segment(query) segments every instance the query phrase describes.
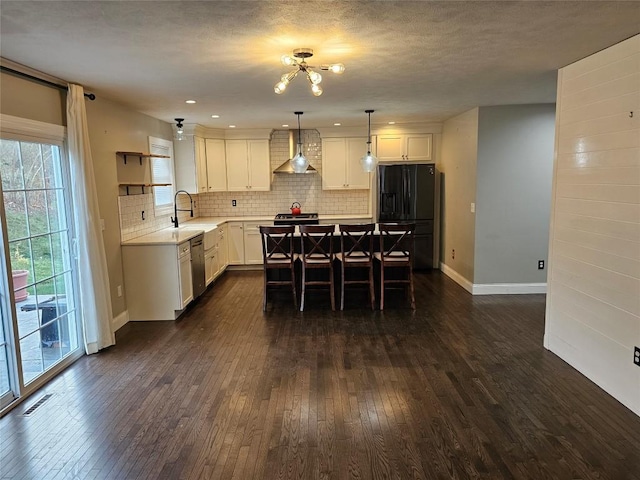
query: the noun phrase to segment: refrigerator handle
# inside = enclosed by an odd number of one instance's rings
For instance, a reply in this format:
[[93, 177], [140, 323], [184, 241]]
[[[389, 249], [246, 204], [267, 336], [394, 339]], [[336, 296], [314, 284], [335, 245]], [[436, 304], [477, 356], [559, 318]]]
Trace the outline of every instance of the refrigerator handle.
[[403, 197], [402, 214], [405, 218], [409, 213], [409, 172], [407, 168], [403, 168], [402, 172], [403, 188]]

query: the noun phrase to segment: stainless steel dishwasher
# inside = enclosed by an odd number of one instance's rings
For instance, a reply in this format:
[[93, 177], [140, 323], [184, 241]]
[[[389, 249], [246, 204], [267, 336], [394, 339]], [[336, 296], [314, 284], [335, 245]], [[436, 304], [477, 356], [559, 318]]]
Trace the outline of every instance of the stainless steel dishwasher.
[[205, 269], [204, 248], [203, 241], [204, 235], [200, 234], [190, 240], [191, 261], [192, 273], [193, 297], [195, 299], [203, 293], [206, 287]]

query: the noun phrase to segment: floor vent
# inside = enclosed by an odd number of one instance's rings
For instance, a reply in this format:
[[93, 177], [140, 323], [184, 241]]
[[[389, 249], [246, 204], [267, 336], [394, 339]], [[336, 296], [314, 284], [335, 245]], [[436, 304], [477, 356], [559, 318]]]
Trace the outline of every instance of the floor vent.
[[30, 417], [36, 410], [37, 409], [47, 401], [48, 401], [52, 394], [46, 394], [25, 411], [22, 416], [25, 417]]

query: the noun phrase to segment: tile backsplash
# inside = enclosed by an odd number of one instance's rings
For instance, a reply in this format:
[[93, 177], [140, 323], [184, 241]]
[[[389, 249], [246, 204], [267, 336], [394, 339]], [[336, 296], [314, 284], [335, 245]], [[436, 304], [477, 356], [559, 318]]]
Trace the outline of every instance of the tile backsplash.
[[[322, 164], [321, 139], [317, 130], [302, 130], [304, 154], [318, 171], [316, 174], [277, 174], [272, 176], [271, 190], [264, 192], [220, 192], [192, 195], [196, 204], [193, 216], [214, 217], [235, 217], [265, 215], [269, 216], [289, 212], [293, 202], [300, 202], [303, 212], [317, 212], [321, 214], [348, 214], [361, 215], [369, 213], [370, 190], [348, 190], [344, 191], [322, 190]], [[121, 239], [125, 241], [170, 226], [171, 214], [154, 216], [153, 194], [119, 196]], [[270, 147], [271, 171], [289, 159], [289, 130], [274, 130], [271, 137]], [[179, 208], [189, 208], [189, 201], [187, 195], [179, 195]], [[179, 222], [186, 221], [189, 217], [189, 212], [179, 212]], [[232, 207], [232, 200], [236, 200], [236, 207]], [[145, 211], [145, 220], [142, 219], [142, 211]]]

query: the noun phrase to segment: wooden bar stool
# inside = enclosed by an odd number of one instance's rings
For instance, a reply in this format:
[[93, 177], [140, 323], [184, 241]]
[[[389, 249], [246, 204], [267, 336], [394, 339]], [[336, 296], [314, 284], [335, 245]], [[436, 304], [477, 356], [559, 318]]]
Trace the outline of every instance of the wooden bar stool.
[[[384, 299], [385, 285], [394, 284], [407, 285], [409, 289], [409, 293], [411, 304], [411, 308], [415, 310], [415, 303], [413, 277], [413, 260], [415, 223], [400, 224], [390, 223], [379, 223], [380, 239], [380, 251], [375, 253], [375, 258], [380, 261], [381, 266], [380, 271], [380, 309], [384, 310]], [[406, 274], [400, 278], [385, 278], [385, 269], [392, 268], [399, 272]]]
[[[290, 285], [293, 296], [294, 304], [297, 308], [297, 299], [295, 275], [295, 262], [298, 257], [294, 252], [293, 247], [293, 235], [296, 228], [292, 225], [286, 226], [259, 226], [262, 240], [264, 280], [263, 307], [263, 311], [266, 311], [268, 287], [277, 286]], [[270, 279], [268, 272], [272, 270], [285, 270], [290, 269], [290, 278], [286, 280], [276, 279]]]
[[[331, 309], [335, 310], [334, 274], [333, 265], [334, 258], [333, 249], [333, 234], [335, 229], [335, 225], [299, 225], [301, 236], [301, 252], [300, 257], [302, 261], [302, 291], [301, 296], [300, 311], [304, 310], [306, 287], [308, 285], [328, 285], [330, 290]], [[329, 276], [329, 280], [307, 280], [307, 269], [324, 269], [328, 270]]]
[[[375, 310], [375, 299], [373, 269], [373, 255], [374, 251], [373, 242], [373, 233], [375, 229], [375, 224], [372, 223], [368, 224], [339, 224], [341, 252], [336, 254], [336, 258], [340, 261], [341, 267], [341, 310], [344, 310], [344, 301], [345, 295], [344, 291], [345, 285], [358, 284], [362, 284], [369, 285], [369, 297], [372, 310]], [[368, 269], [368, 280], [356, 279], [346, 279], [346, 270], [351, 268]]]

